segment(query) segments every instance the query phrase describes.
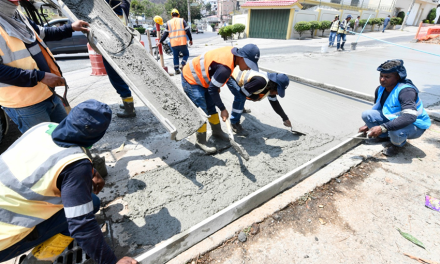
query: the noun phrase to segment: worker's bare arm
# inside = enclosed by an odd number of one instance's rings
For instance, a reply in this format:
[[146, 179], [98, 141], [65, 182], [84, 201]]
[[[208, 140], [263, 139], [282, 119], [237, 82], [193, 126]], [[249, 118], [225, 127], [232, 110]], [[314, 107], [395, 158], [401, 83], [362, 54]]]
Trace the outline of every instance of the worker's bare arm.
[[65, 84], [65, 80], [64, 78], [52, 73], [45, 72], [45, 75], [41, 82], [49, 86], [50, 87], [64, 86]]
[[72, 23], [72, 30], [75, 31], [83, 31], [81, 32], [86, 33], [90, 31], [89, 29], [90, 25], [86, 22], [82, 20], [75, 21], [77, 22]]
[[364, 132], [368, 131], [368, 126], [365, 125], [361, 127], [360, 126], [359, 130], [360, 134], [362, 132]]
[[124, 257], [117, 262], [116, 264], [136, 264], [139, 262], [134, 259], [130, 257], [126, 256]]

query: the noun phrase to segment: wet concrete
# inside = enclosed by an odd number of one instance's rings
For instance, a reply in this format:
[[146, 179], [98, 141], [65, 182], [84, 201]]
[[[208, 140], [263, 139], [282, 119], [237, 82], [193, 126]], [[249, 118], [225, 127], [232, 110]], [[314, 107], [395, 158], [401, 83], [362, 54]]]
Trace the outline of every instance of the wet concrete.
[[121, 22], [108, 5], [103, 4], [98, 0], [93, 1], [83, 0], [64, 0], [63, 2], [78, 19], [81, 19], [90, 23], [94, 38], [102, 48], [102, 52], [106, 58], [112, 60], [119, 69], [124, 73], [137, 89], [131, 88], [140, 92], [154, 108], [158, 110], [160, 116], [168, 120], [174, 125], [177, 130], [176, 140], [180, 140], [194, 133], [203, 123], [204, 119], [184, 93], [174, 84], [166, 73], [160, 68], [156, 62], [140, 43], [133, 36]]

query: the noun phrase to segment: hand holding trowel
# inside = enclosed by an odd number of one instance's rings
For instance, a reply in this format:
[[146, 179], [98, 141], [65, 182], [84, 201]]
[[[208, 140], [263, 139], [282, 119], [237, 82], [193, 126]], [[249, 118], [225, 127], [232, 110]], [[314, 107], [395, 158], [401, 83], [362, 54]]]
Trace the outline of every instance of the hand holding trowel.
[[291, 132], [299, 135], [305, 135], [303, 136], [307, 135], [305, 133], [294, 130], [293, 131], [293, 127], [290, 121], [291, 120], [286, 120], [283, 123], [286, 127], [290, 127], [291, 128]]

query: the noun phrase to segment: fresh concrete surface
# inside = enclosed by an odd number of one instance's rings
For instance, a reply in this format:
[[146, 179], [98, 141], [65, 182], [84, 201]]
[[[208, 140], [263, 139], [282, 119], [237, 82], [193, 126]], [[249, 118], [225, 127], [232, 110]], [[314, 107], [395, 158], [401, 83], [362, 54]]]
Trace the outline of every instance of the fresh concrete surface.
[[[281, 194], [252, 212], [229, 225], [169, 262], [170, 264], [185, 263], [326, 263], [406, 263], [410, 264], [418, 262], [403, 255], [403, 253], [439, 263], [440, 259], [440, 213], [424, 207], [425, 194], [440, 198], [439, 161], [440, 151], [440, 123], [436, 123], [419, 139], [410, 141], [396, 157], [389, 158], [377, 153], [383, 145], [363, 145], [351, 151], [293, 188]], [[412, 235], [425, 244], [426, 250], [413, 244], [404, 238], [397, 232], [396, 227]], [[243, 230], [250, 232], [245, 243], [239, 242], [236, 235]], [[254, 228], [250, 229], [253, 224], [259, 227], [259, 232], [252, 234]], [[330, 179], [338, 177], [337, 181]]]

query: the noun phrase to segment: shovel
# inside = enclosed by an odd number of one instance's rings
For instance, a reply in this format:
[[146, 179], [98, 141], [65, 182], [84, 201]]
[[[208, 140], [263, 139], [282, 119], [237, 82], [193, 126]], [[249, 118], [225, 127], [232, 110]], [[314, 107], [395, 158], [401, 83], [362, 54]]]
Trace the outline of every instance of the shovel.
[[228, 119], [224, 122], [226, 123], [227, 131], [229, 138], [231, 144], [238, 153], [247, 161], [249, 160], [249, 155], [246, 151], [242, 146], [235, 142], [231, 126], [230, 120]]

